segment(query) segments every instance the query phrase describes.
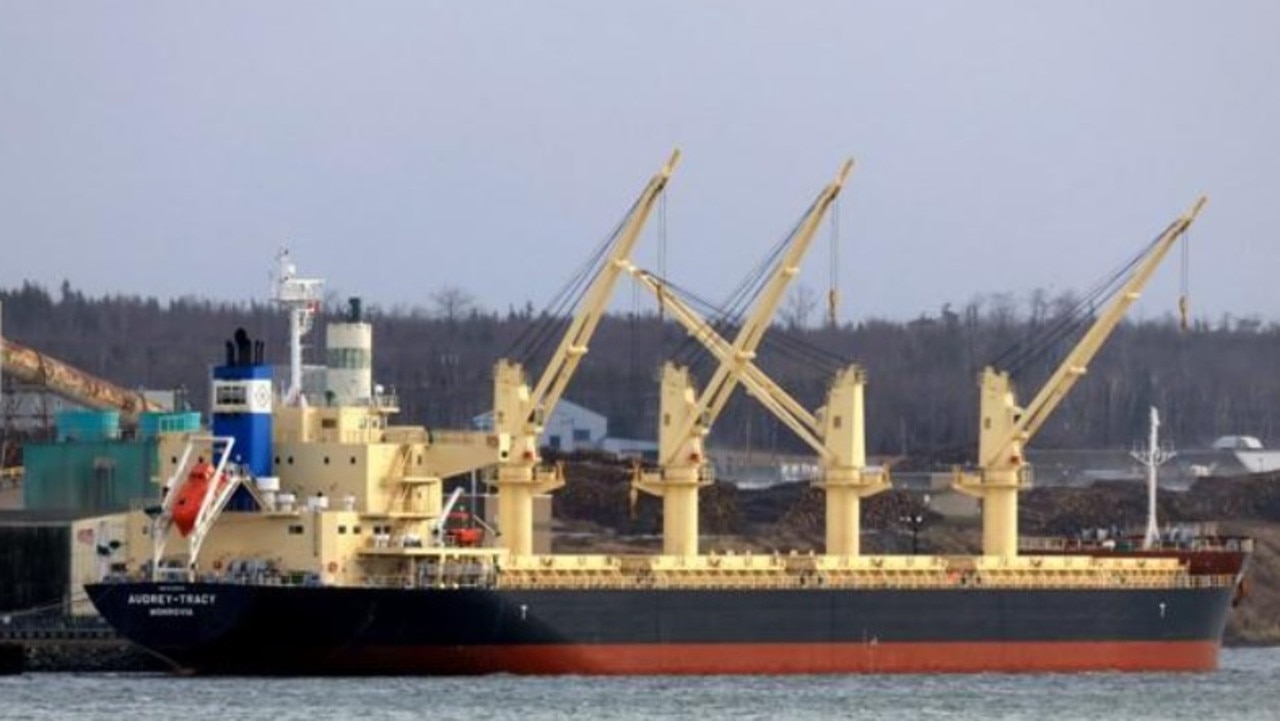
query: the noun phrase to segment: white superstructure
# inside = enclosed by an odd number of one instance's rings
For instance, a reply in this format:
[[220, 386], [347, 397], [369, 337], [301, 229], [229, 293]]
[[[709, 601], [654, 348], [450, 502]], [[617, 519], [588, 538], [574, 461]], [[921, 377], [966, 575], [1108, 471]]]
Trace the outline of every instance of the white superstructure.
[[360, 319], [360, 307], [358, 299], [352, 299], [347, 321], [326, 325], [326, 402], [331, 405], [344, 406], [363, 406], [371, 404], [373, 398], [372, 359], [372, 326]]

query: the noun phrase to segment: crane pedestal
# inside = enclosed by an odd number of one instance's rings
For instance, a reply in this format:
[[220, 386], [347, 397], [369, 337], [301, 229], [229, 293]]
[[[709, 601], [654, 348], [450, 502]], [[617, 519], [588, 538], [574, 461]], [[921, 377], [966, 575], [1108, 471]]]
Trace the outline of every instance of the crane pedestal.
[[826, 477], [814, 484], [825, 492], [826, 553], [835, 556], [856, 556], [860, 554], [860, 525], [861, 499], [887, 489], [889, 485], [885, 472], [866, 472], [858, 468], [844, 469], [828, 469]]
[[954, 489], [967, 495], [981, 499], [983, 524], [983, 555], [1013, 558], [1018, 555], [1018, 493], [1027, 487], [1024, 476], [1025, 467], [1006, 469], [997, 468], [985, 470], [981, 475], [958, 473], [953, 484]]
[[711, 483], [702, 478], [700, 467], [694, 466], [678, 467], [669, 467], [658, 473], [639, 473], [633, 481], [633, 488], [663, 498], [663, 555], [690, 557], [698, 555], [699, 489]]
[[533, 502], [534, 496], [552, 491], [564, 485], [563, 475], [558, 468], [541, 468], [525, 465], [500, 465], [495, 485], [497, 489], [499, 531], [500, 545], [508, 550], [510, 556], [527, 556], [533, 554]]

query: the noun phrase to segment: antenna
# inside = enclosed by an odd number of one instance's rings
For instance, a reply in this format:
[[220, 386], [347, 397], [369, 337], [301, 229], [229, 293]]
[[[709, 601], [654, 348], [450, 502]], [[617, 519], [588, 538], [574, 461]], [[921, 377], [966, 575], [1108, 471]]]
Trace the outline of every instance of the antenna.
[[302, 337], [312, 329], [314, 317], [319, 310], [323, 281], [319, 279], [305, 279], [296, 277], [296, 268], [291, 261], [288, 247], [282, 246], [277, 254], [277, 276], [275, 280], [273, 300], [285, 307], [289, 314], [290, 384], [285, 396], [285, 404], [305, 406], [306, 402], [302, 389]]
[[1157, 409], [1153, 406], [1150, 411], [1149, 445], [1145, 448], [1140, 446], [1131, 452], [1132, 457], [1147, 468], [1148, 501], [1148, 518], [1143, 543], [1144, 550], [1150, 549], [1159, 544], [1159, 530], [1157, 522], [1156, 501], [1158, 467], [1177, 455], [1170, 446], [1159, 445], [1158, 430], [1160, 423]]

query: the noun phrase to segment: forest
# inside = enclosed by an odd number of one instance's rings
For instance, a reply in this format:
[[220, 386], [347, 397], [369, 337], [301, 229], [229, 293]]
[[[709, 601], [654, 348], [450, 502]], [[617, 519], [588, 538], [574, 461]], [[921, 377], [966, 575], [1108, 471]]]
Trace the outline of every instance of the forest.
[[[788, 297], [767, 335], [756, 362], [807, 408], [817, 409], [837, 368], [856, 363], [867, 370], [867, 439], [869, 452], [947, 464], [971, 459], [976, 441], [978, 372], [987, 364], [1012, 371], [1025, 403], [1066, 353], [1097, 309], [1072, 296], [1035, 292], [1023, 300], [1007, 294], [982, 296], [905, 321], [868, 319], [849, 324], [814, 320], [815, 294], [800, 286]], [[1280, 326], [1250, 317], [1180, 322], [1172, 313], [1159, 319], [1124, 320], [1034, 443], [1041, 448], [1126, 448], [1145, 435], [1149, 406], [1160, 409], [1163, 435], [1181, 447], [1203, 446], [1222, 434], [1246, 434], [1270, 443], [1280, 439]], [[271, 302], [231, 303], [190, 297], [169, 300], [119, 295], [89, 298], [66, 283], [55, 291], [27, 282], [21, 288], [0, 290], [5, 336], [129, 388], [180, 389], [192, 409], [207, 408], [208, 368], [222, 362], [224, 343], [240, 326], [266, 343], [268, 362], [286, 363], [287, 316]], [[427, 307], [385, 309], [370, 305], [363, 316], [374, 328], [374, 380], [400, 396], [400, 422], [446, 428], [466, 427], [492, 404], [492, 367], [500, 357], [520, 360], [536, 379], [568, 322], [562, 313], [535, 312], [532, 305], [495, 313], [460, 288], [444, 288], [429, 295]], [[656, 438], [659, 368], [668, 359], [688, 365], [703, 383], [715, 368], [711, 358], [664, 313], [657, 310], [606, 314], [565, 397], [608, 417], [612, 437]], [[753, 400], [739, 391], [718, 420], [708, 442], [714, 447], [804, 452], [798, 441]], [[328, 297], [307, 343], [305, 362], [322, 364], [323, 324], [344, 318], [347, 299]], [[731, 339], [738, 315], [723, 312], [715, 318], [720, 334]]]

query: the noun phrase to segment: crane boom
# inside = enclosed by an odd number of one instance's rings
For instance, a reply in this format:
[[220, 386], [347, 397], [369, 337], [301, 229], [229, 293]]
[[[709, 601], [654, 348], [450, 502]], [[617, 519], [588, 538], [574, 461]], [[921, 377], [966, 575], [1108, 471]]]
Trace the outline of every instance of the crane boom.
[[733, 346], [681, 299], [669, 293], [659, 279], [633, 265], [629, 269], [633, 277], [652, 292], [677, 320], [723, 364], [731, 364], [735, 375], [755, 398], [819, 455], [822, 474], [816, 484], [826, 495], [826, 551], [832, 555], [855, 556], [860, 552], [860, 499], [889, 488], [888, 471], [866, 469], [864, 408], [862, 399], [865, 377], [861, 368], [853, 365], [841, 370], [829, 389], [826, 405], [815, 415], [808, 411], [750, 360], [734, 365]]
[[584, 295], [579, 309], [531, 394], [530, 401], [548, 415], [559, 400], [572, 377], [582, 357], [587, 353], [589, 341], [598, 326], [617, 281], [654, 206], [679, 162], [681, 154], [676, 148], [661, 170], [650, 180], [626, 221], [608, 259], [593, 280]]
[[1117, 326], [1179, 237], [1190, 227], [1208, 200], [1202, 195], [1184, 215], [1175, 220], [1153, 244], [1111, 303], [1088, 330], [1024, 410], [1019, 431], [1028, 439], [1034, 435], [1069, 392], [1076, 382], [1087, 370], [1088, 365]]
[[656, 473], [639, 470], [632, 483], [633, 489], [661, 497], [663, 501], [663, 548], [666, 555], [686, 557], [698, 554], [698, 489], [710, 482], [705, 475], [703, 440], [742, 375], [741, 369], [752, 362], [756, 350], [790, 280], [798, 273], [799, 264], [821, 220], [840, 192], [853, 166], [850, 159], [842, 165], [834, 181], [825, 187], [803, 217], [757, 299], [756, 307], [744, 322], [731, 345], [719, 354], [721, 361], [705, 391], [701, 395], [695, 394], [688, 370], [671, 363], [665, 364], [662, 371], [659, 440], [659, 469]]
[[1135, 301], [1173, 245], [1194, 222], [1207, 200], [1203, 195], [1150, 245], [1110, 302], [1025, 408], [1018, 407], [1014, 389], [1008, 373], [987, 366], [981, 374], [980, 424], [977, 474], [957, 473], [953, 487], [983, 500], [983, 548], [986, 555], [1012, 557], [1017, 555], [1017, 492], [1026, 485], [1023, 449], [1087, 369], [1089, 364]]
[[541, 468], [538, 444], [545, 420], [555, 407], [576, 370], [604, 313], [606, 305], [651, 212], [679, 161], [681, 154], [677, 148], [658, 173], [649, 181], [624, 220], [606, 258], [589, 284], [570, 324], [534, 388], [530, 389], [523, 368], [517, 363], [505, 360], [499, 361], [495, 369], [493, 426], [497, 468], [495, 483], [497, 489], [500, 539], [511, 555], [520, 556], [532, 554], [532, 507], [534, 495], [551, 491], [563, 485], [563, 477], [559, 467]]
[[[798, 274], [800, 261], [804, 256], [825, 214], [838, 196], [854, 166], [853, 160], [849, 159], [842, 164], [834, 180], [823, 189], [802, 220], [785, 253], [761, 292], [755, 309], [744, 322], [736, 336], [731, 349], [732, 358], [720, 363], [699, 399], [696, 413], [688, 415], [685, 422], [673, 436], [678, 439], [696, 432], [694, 426], [699, 424], [708, 429], [726, 405], [740, 377], [734, 370], [751, 361], [791, 280]], [[672, 456], [664, 456], [663, 463], [674, 460]]]
[[[752, 359], [735, 366], [735, 374], [752, 395], [808, 445], [824, 457], [828, 452], [819, 436], [820, 426], [818, 419], [762, 371]], [[673, 317], [723, 364], [733, 364], [735, 358], [733, 346], [681, 299], [670, 293], [660, 279], [649, 272], [632, 265], [627, 269], [637, 281], [655, 295], [662, 306], [670, 310]]]

